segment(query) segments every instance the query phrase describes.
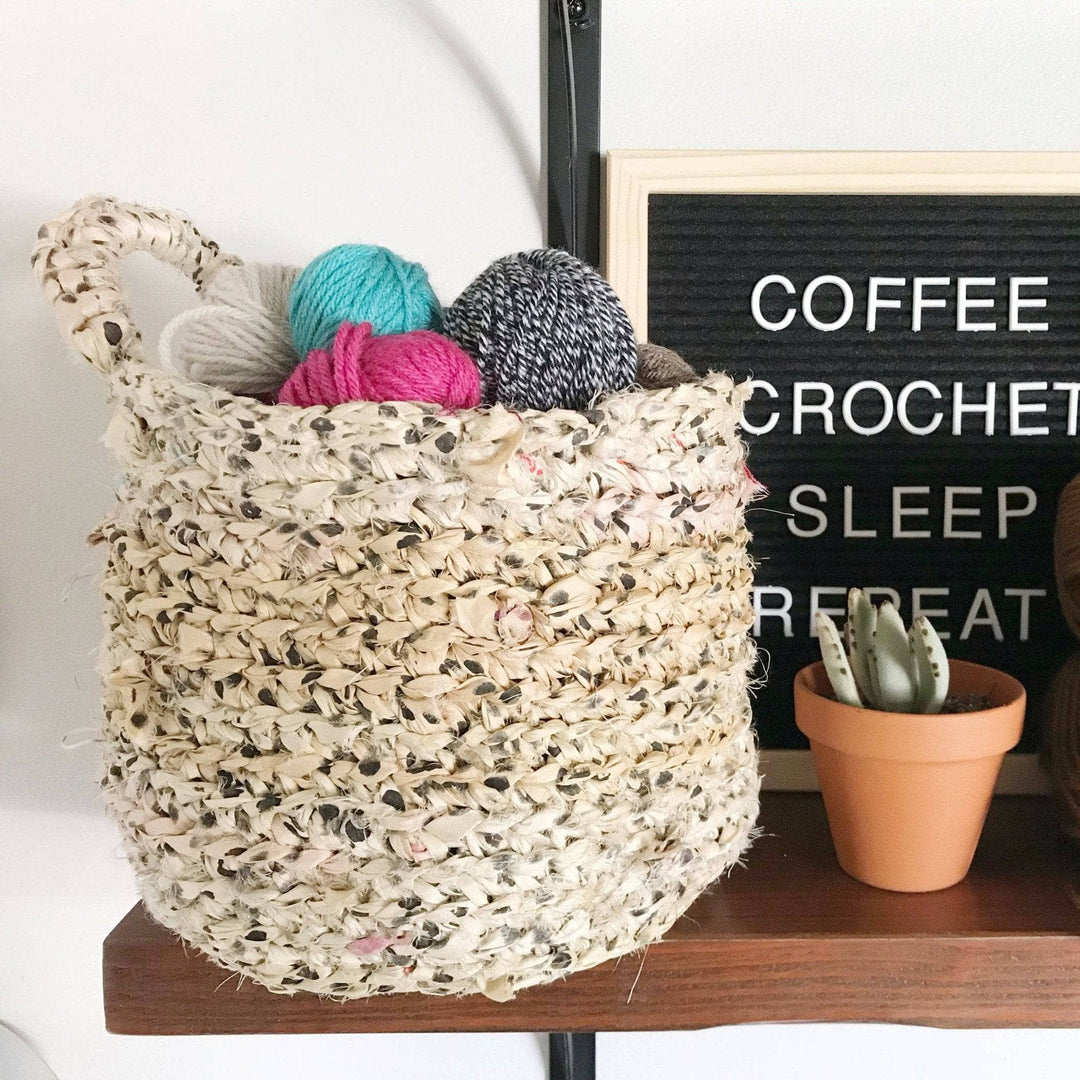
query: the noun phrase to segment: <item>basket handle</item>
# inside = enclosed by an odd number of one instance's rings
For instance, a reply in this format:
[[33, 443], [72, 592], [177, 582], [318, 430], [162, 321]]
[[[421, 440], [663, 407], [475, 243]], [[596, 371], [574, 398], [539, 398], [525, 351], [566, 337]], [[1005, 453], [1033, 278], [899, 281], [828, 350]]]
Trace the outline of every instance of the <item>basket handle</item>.
[[99, 371], [108, 375], [121, 360], [145, 363], [143, 341], [131, 320], [119, 274], [119, 260], [134, 251], [145, 251], [184, 272], [201, 292], [222, 265], [241, 263], [237, 257], [223, 254], [216, 243], [203, 237], [189, 220], [171, 211], [148, 208], [102, 196], [89, 196], [41, 227], [31, 260], [35, 275], [54, 309], [63, 336]]

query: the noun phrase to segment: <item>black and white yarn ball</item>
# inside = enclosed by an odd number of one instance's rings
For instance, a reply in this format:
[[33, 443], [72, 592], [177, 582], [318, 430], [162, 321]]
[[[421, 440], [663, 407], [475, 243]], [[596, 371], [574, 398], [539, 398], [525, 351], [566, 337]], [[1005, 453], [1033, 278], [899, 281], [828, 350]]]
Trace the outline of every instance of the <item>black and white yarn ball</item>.
[[445, 312], [445, 332], [476, 360], [481, 376], [483, 401], [518, 409], [588, 408], [601, 393], [624, 389], [636, 380], [637, 356], [635, 337], [628, 315], [611, 286], [591, 267], [562, 249], [541, 249], [502, 257], [483, 271]]

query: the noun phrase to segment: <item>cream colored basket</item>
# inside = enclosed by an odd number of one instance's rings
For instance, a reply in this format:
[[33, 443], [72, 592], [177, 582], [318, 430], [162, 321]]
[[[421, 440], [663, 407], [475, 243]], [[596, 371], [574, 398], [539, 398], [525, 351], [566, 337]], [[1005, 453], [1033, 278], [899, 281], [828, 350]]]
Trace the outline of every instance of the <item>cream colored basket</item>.
[[757, 757], [749, 710], [751, 570], [742, 511], [752, 491], [736, 426], [748, 390], [722, 374], [669, 390], [618, 393], [591, 410], [513, 413], [498, 407], [448, 414], [429, 404], [356, 402], [325, 409], [264, 405], [150, 367], [121, 295], [117, 262], [130, 251], [147, 250], [204, 286], [229, 258], [178, 215], [93, 197], [41, 229], [33, 266], [68, 338], [108, 380], [116, 415], [107, 437], [125, 472], [116, 507], [105, 521], [104, 786], [150, 913], [193, 945], [276, 992], [308, 991], [344, 998], [391, 992], [484, 993], [497, 999], [655, 942], [704, 888], [738, 859], [748, 844], [758, 809]]

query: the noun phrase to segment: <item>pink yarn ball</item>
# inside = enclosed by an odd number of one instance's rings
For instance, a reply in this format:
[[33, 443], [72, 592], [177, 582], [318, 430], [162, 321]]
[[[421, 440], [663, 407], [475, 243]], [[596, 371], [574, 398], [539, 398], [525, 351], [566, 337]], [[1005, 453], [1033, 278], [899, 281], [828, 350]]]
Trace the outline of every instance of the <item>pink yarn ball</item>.
[[278, 402], [305, 407], [315, 405], [335, 405], [350, 401], [419, 401], [437, 404], [453, 409], [476, 407], [481, 402], [479, 373], [473, 359], [448, 338], [429, 330], [417, 330], [399, 334], [374, 336], [370, 322], [356, 324], [342, 322], [329, 350], [312, 350], [304, 361], [295, 368], [278, 393]]

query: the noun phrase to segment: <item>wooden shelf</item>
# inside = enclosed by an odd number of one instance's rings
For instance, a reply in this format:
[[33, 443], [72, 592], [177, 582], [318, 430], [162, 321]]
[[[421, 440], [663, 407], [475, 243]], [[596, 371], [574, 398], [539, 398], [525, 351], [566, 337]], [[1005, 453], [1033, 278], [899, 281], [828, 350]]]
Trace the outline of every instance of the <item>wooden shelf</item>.
[[523, 991], [513, 1002], [498, 1004], [481, 997], [405, 999], [397, 995], [340, 1004], [305, 995], [279, 997], [247, 981], [242, 984], [151, 922], [138, 905], [116, 927], [104, 944], [104, 990], [107, 1030], [129, 1034], [662, 1030], [769, 1021], [884, 1021], [954, 1027], [1080, 1026], [1080, 919], [1077, 860], [1054, 826], [1052, 809], [1046, 799], [1012, 796], [995, 799], [972, 871], [965, 882], [936, 894], [908, 895], [874, 890], [847, 877], [835, 862], [819, 795], [770, 793], [763, 798], [763, 830], [747, 861], [691, 909], [662, 942], [641, 953], [572, 976], [558, 984]]

